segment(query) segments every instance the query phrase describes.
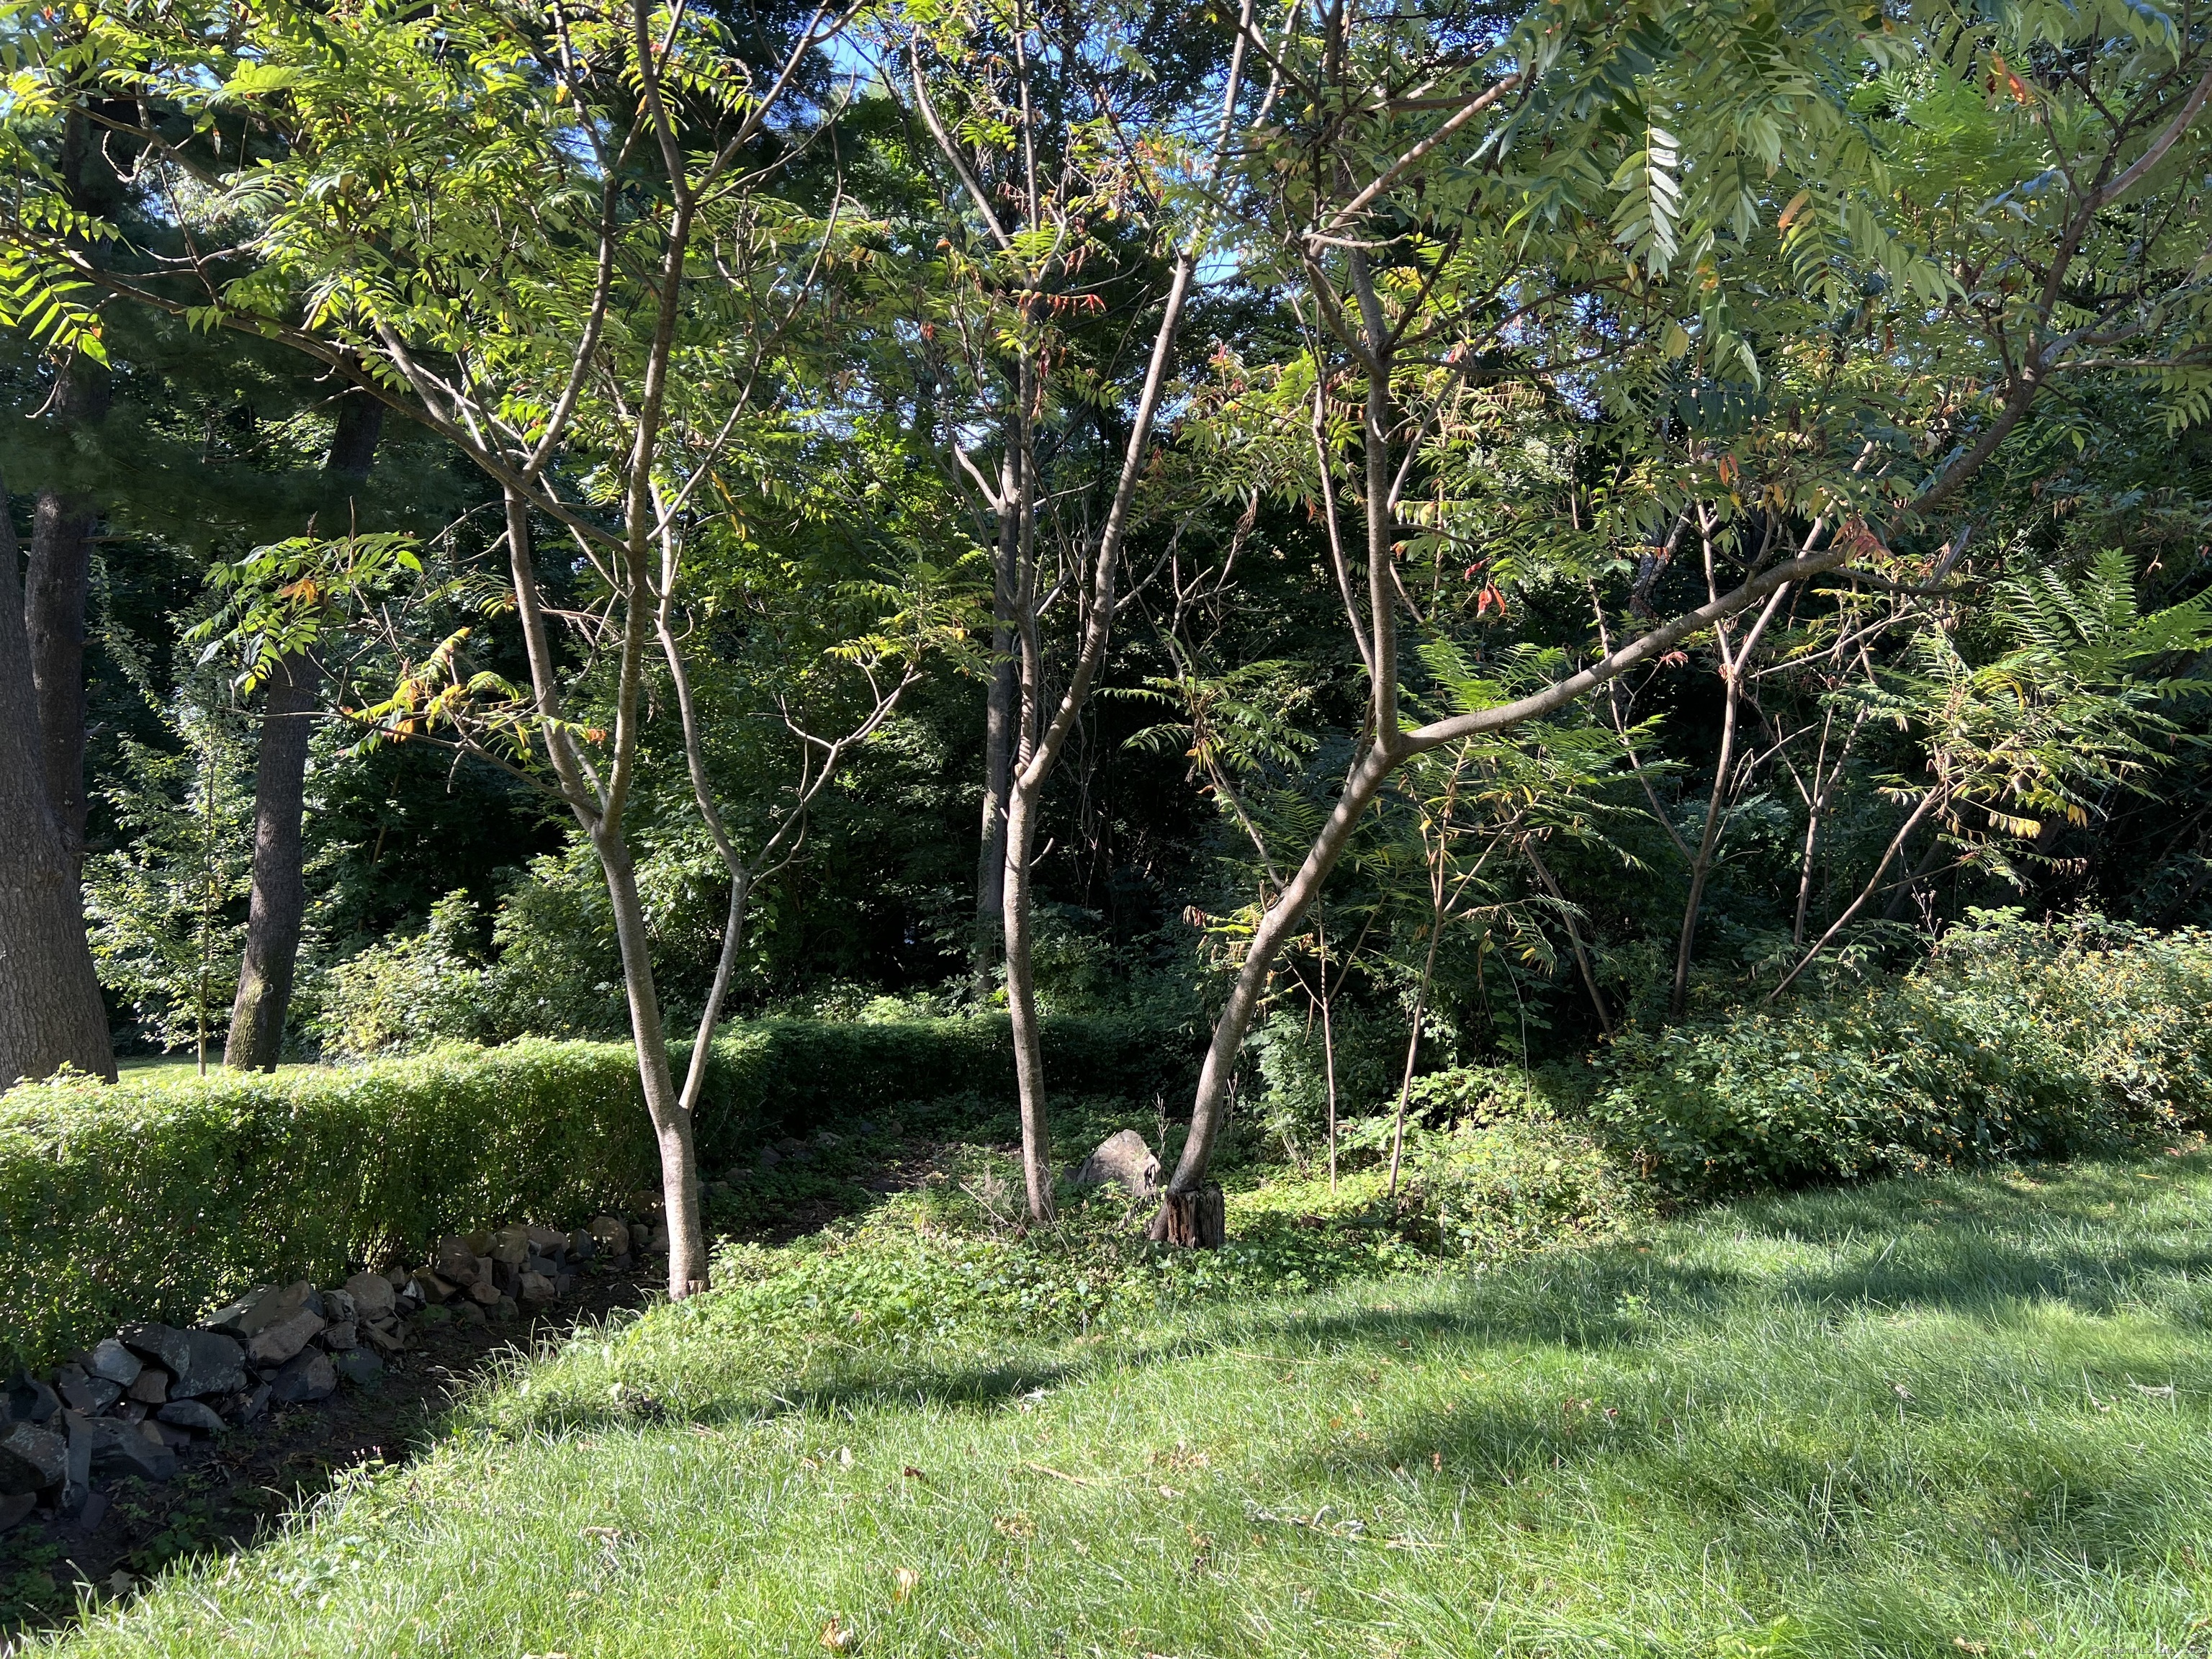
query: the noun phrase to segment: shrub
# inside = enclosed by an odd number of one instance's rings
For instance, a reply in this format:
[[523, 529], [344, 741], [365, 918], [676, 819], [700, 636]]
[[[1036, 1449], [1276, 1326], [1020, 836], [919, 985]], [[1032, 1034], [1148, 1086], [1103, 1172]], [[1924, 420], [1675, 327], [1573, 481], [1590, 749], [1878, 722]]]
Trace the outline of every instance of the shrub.
[[249, 1284], [307, 1276], [326, 1283], [354, 1263], [374, 1261], [441, 1234], [517, 1219], [574, 1218], [655, 1179], [653, 1149], [629, 1050], [615, 1045], [532, 1042], [494, 1050], [453, 1048], [357, 1066], [122, 1082], [111, 1087], [79, 1081], [15, 1089], [0, 1101], [0, 1285], [7, 1287], [3, 1342], [25, 1361], [43, 1362], [136, 1318], [189, 1322]]
[[2212, 1112], [2212, 935], [2192, 930], [2162, 936], [2091, 916], [2050, 925], [2027, 924], [2012, 913], [1978, 913], [1975, 926], [1954, 930], [1917, 970], [1844, 994], [1653, 1034], [1630, 1032], [1617, 1043], [1594, 1114], [1654, 1177], [1677, 1191], [1704, 1193], [1869, 1176], [2027, 1157], [2062, 1157], [2175, 1132]]
[[[629, 1044], [528, 1040], [488, 1050], [456, 1045], [363, 1064], [197, 1078], [143, 1073], [109, 1087], [82, 1080], [11, 1090], [0, 1104], [0, 1346], [41, 1363], [130, 1319], [191, 1320], [251, 1284], [305, 1276], [326, 1281], [349, 1266], [422, 1248], [436, 1236], [523, 1219], [574, 1224], [627, 1192], [658, 1187], [658, 1164]], [[710, 1170], [736, 1160], [756, 1139], [834, 1127], [899, 1103], [957, 1094], [1010, 1097], [1013, 1079], [1007, 1022], [1000, 1017], [854, 1026], [786, 1019], [729, 1028], [717, 1039], [697, 1126], [702, 1160]], [[1189, 1042], [1115, 1020], [1048, 1022], [1048, 1064], [1063, 1075], [1144, 1096], [1178, 1085], [1192, 1069]]]

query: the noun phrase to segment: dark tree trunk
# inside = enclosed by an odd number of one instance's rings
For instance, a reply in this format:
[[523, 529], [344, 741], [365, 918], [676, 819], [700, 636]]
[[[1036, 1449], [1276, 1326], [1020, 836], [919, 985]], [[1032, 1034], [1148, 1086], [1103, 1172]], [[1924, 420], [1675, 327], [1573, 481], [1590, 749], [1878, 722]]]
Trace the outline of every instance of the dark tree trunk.
[[267, 680], [258, 758], [251, 900], [246, 945], [224, 1056], [226, 1065], [238, 1070], [271, 1070], [277, 1065], [283, 1045], [306, 903], [303, 849], [304, 781], [320, 676], [309, 659], [293, 655], [280, 661]]
[[112, 1081], [115, 1068], [107, 1020], [83, 924], [81, 892], [74, 864], [46, 795], [36, 684], [19, 585], [21, 554], [0, 481], [0, 1089], [21, 1078], [44, 1078], [65, 1063]]
[[[38, 495], [22, 605], [38, 714], [40, 765], [47, 805], [54, 817], [73, 878], [82, 865], [88, 810], [84, 772], [87, 707], [84, 649], [90, 563], [97, 518], [92, 504], [76, 495], [49, 489]], [[79, 356], [65, 366], [55, 403], [64, 428], [95, 426], [104, 419], [109, 404], [110, 377], [106, 368]]]
[[[280, 660], [267, 681], [257, 765], [254, 848], [246, 939], [224, 1055], [226, 1066], [237, 1070], [272, 1070], [281, 1057], [300, 945], [306, 901], [303, 838], [304, 785], [321, 675], [313, 661], [302, 654]], [[383, 425], [384, 404], [354, 391], [342, 397], [325, 469], [334, 479], [357, 484], [370, 471]]]
[[1223, 1189], [1209, 1183], [1191, 1192], [1180, 1194], [1170, 1191], [1164, 1194], [1162, 1206], [1152, 1223], [1148, 1236], [1154, 1240], [1184, 1248], [1218, 1249], [1225, 1243], [1225, 1203]]

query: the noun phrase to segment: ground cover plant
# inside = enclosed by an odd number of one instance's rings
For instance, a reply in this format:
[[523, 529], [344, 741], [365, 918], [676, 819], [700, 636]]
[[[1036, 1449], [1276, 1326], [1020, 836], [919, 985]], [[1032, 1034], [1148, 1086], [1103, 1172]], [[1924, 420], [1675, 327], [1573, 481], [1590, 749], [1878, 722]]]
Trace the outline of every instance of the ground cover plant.
[[659, 1309], [519, 1366], [410, 1465], [362, 1474], [254, 1555], [184, 1571], [55, 1642], [65, 1654], [567, 1653], [1198, 1654], [1302, 1653], [2087, 1655], [2196, 1651], [2212, 1612], [2212, 1368], [2203, 1341], [2212, 1157], [2182, 1147], [2136, 1160], [1905, 1181], [1739, 1204], [1503, 1263], [1443, 1263], [1308, 1293], [1180, 1297], [1080, 1326], [980, 1304], [916, 1327], [892, 1287], [828, 1307], [758, 1286]]

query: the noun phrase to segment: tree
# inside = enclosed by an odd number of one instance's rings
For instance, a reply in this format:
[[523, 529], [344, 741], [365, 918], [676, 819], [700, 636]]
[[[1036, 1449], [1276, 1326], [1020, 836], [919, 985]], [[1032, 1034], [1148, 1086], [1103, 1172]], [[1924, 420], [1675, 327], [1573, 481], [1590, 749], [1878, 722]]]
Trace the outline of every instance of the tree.
[[[1300, 400], [1314, 410], [1318, 489], [1347, 620], [1371, 693], [1362, 747], [1326, 823], [1258, 926], [1207, 1048], [1188, 1138], [1154, 1232], [1185, 1235], [1221, 1125], [1227, 1082], [1275, 961], [1391, 774], [1419, 755], [1552, 713], [1783, 591], [1850, 563], [1877, 567], [1967, 484], [2057, 377], [2118, 369], [2195, 388], [2203, 359], [2202, 301], [2185, 278], [2197, 117], [2212, 89], [2212, 46], [2118, 9], [2074, 21], [2022, 21], [2023, 40], [1968, 15], [1930, 15], [1917, 34], [1872, 33], [1819, 7], [1753, 21], [1674, 9], [1581, 13], [1555, 5], [1473, 44], [1347, 5], [1290, 34], [1269, 59], [1297, 94], [1250, 149], [1243, 218], [1297, 284], [1310, 361], [1269, 413], [1280, 424]], [[1401, 718], [1400, 617], [1415, 616], [1399, 556], [1483, 544], [1437, 431], [1464, 387], [1494, 398], [1500, 422], [1534, 432], [1581, 407], [1635, 410], [1658, 440], [1622, 469], [1628, 520], [1675, 522], [1700, 498], [1786, 520], [1771, 552], [1692, 611], [1629, 636], [1537, 692], [1414, 725]], [[1763, 364], [1797, 362], [1796, 383], [1744, 403], [1729, 450], [1668, 453], [1663, 410], [1678, 398], [1756, 392]], [[1474, 611], [1562, 568], [1559, 560], [1495, 544]], [[2081, 259], [2095, 225], [2125, 199], [2149, 239]], [[2033, 65], [2046, 68], [1992, 102], [1980, 92], [1984, 61]], [[1341, 526], [1329, 471], [1336, 453], [1357, 455], [1346, 484], [1358, 518]], [[1874, 124], [1820, 87], [1867, 85]], [[2035, 284], [1983, 279], [2006, 259], [2044, 273]], [[1943, 145], [1966, 126], [1982, 142], [1965, 161]], [[1357, 434], [1333, 413], [1342, 392], [1359, 398]], [[1765, 448], [1761, 476], [1740, 484], [1741, 455]], [[2013, 213], [2029, 179], [2063, 183]]]

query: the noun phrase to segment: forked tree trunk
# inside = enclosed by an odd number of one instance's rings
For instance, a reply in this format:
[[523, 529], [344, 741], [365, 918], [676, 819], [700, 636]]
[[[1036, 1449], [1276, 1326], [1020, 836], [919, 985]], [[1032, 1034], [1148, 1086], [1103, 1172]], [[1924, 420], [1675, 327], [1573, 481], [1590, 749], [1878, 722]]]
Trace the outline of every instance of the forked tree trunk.
[[[246, 938], [224, 1056], [226, 1066], [237, 1070], [273, 1070], [280, 1060], [295, 979], [306, 903], [303, 836], [304, 787], [319, 685], [319, 670], [307, 655], [282, 659], [266, 681], [257, 764], [254, 848]], [[368, 476], [383, 425], [384, 404], [356, 391], [342, 397], [325, 471], [335, 478], [357, 483]]]
[[21, 1078], [42, 1078], [65, 1064], [112, 1081], [116, 1073], [106, 1016], [85, 932], [76, 871], [46, 796], [36, 690], [20, 586], [21, 553], [0, 480], [0, 1090]]

